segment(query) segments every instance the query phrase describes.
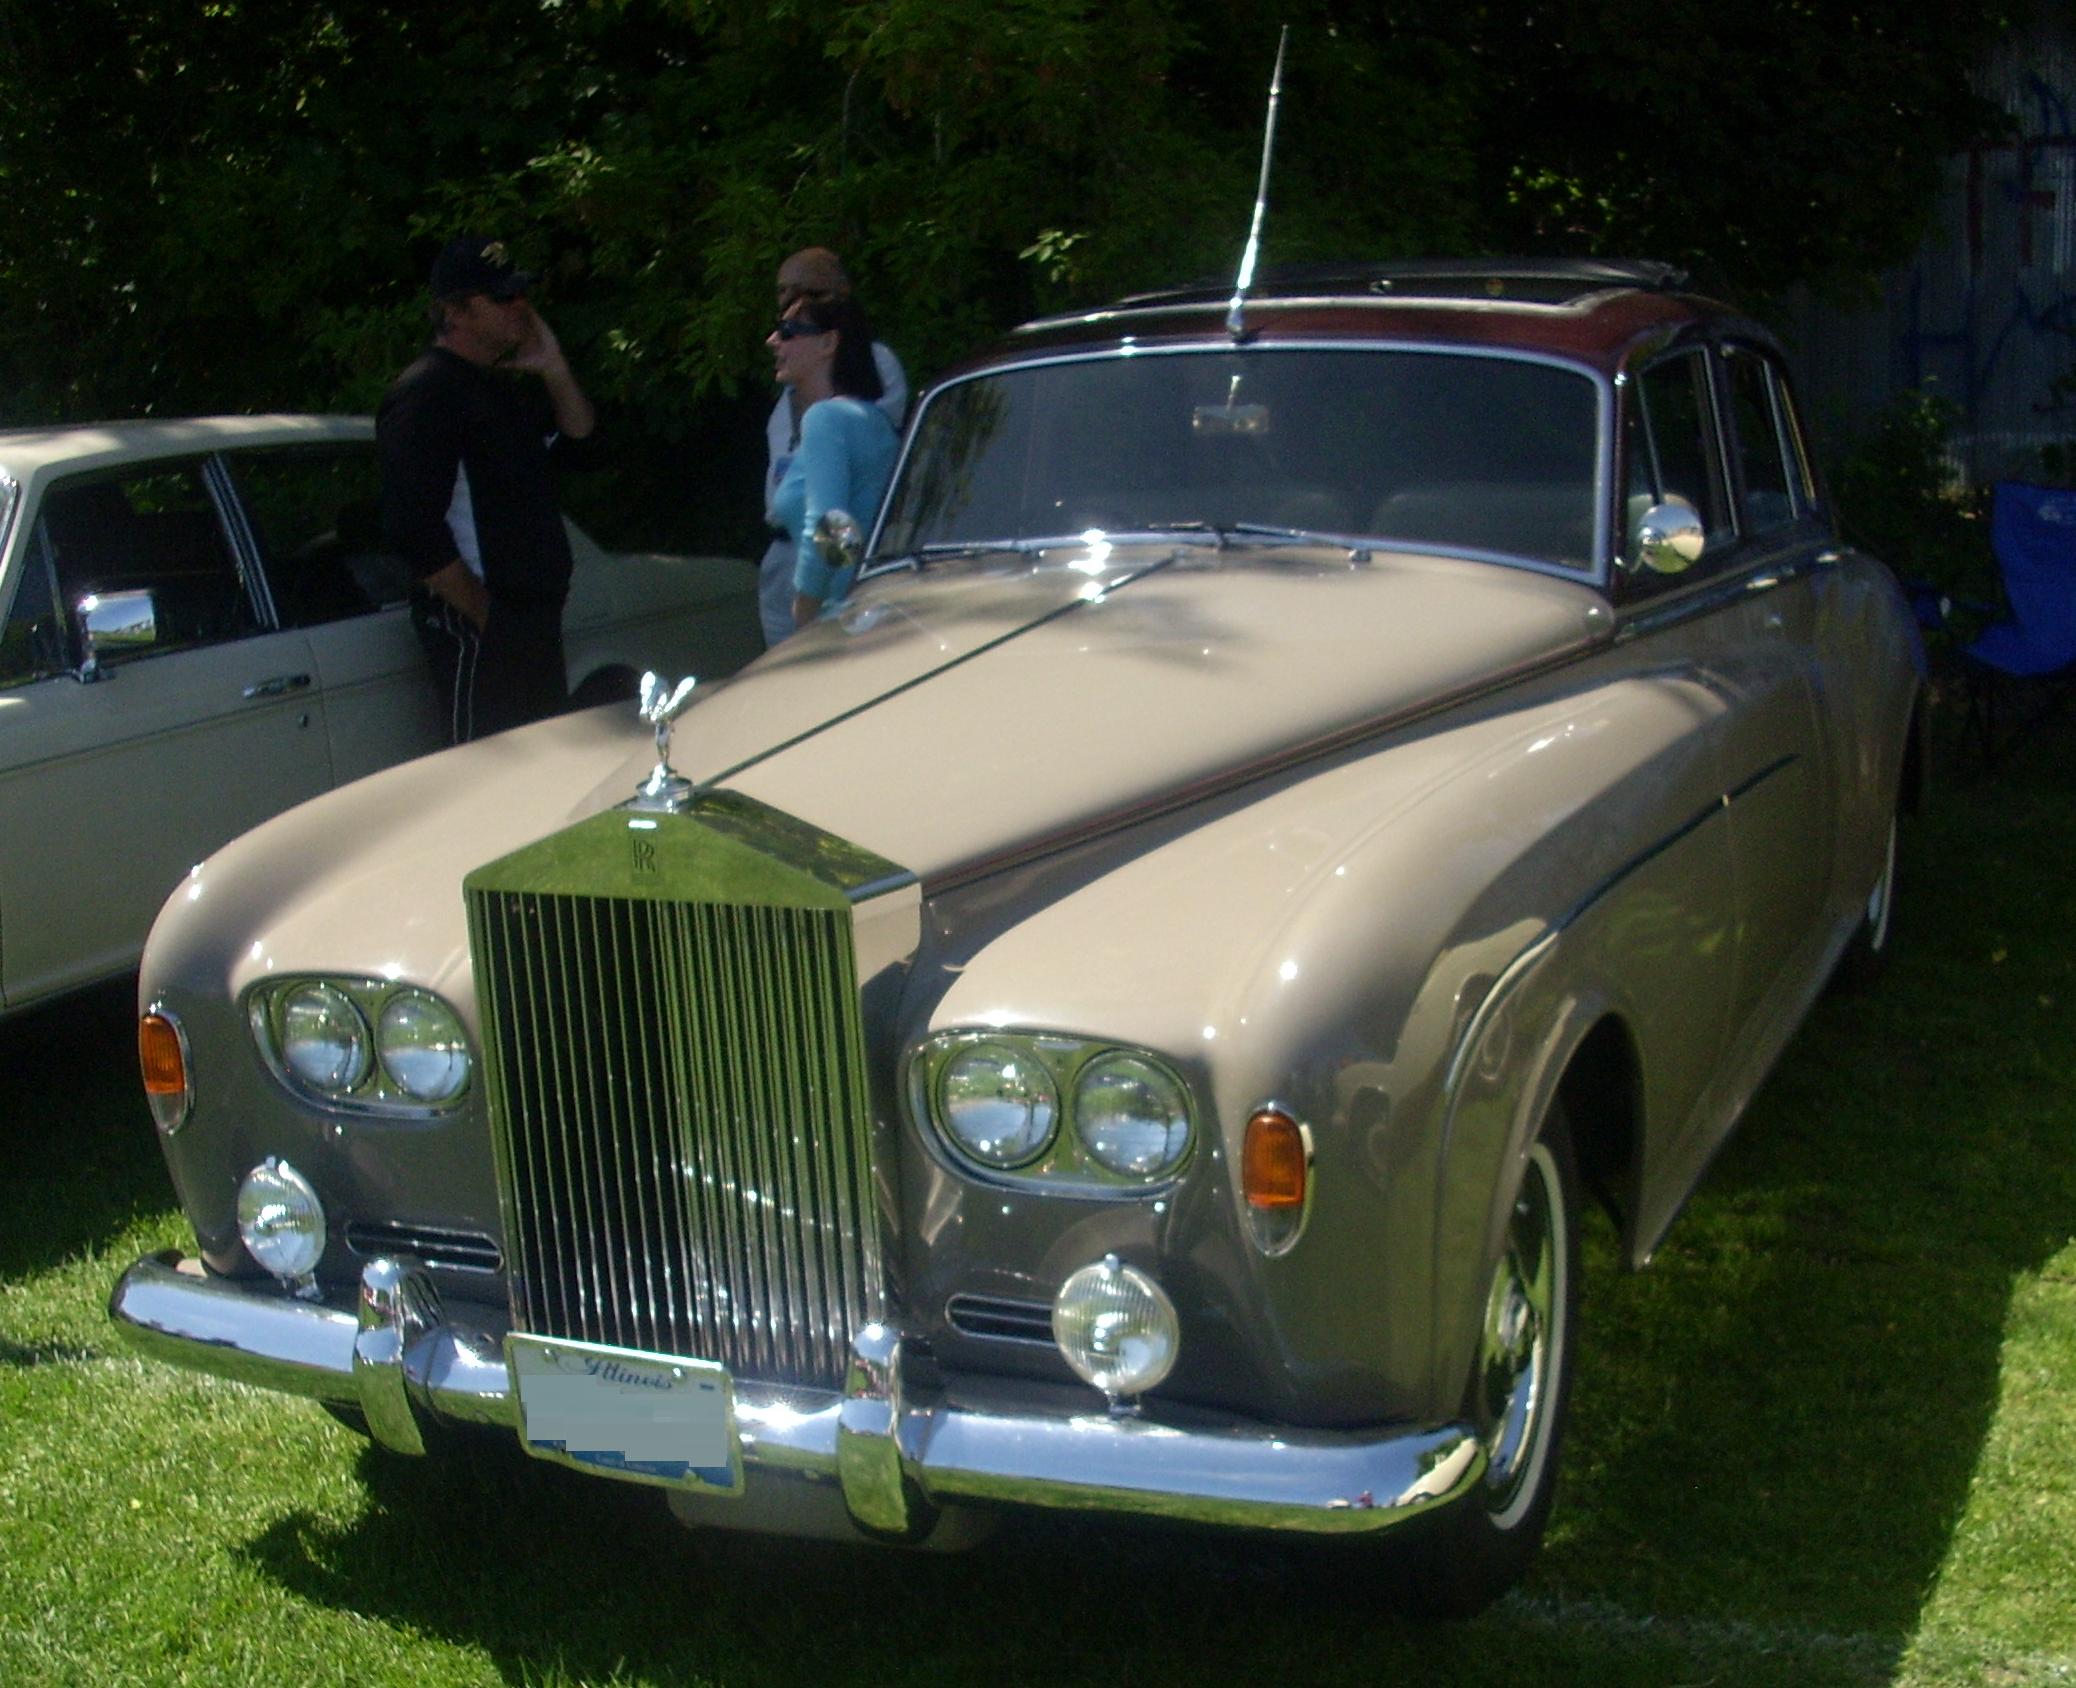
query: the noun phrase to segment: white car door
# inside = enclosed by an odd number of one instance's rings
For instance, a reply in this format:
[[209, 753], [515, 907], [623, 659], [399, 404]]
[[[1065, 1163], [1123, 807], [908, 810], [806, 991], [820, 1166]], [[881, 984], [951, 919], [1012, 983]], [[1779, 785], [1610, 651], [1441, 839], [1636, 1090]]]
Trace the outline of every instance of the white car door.
[[[7, 568], [10, 601], [0, 653], [0, 999], [9, 1009], [133, 965], [155, 912], [193, 864], [243, 830], [332, 783], [310, 643], [300, 631], [271, 631], [224, 523], [223, 505], [204, 458], [190, 456], [52, 479], [30, 488]], [[100, 653], [97, 678], [82, 682], [84, 603], [121, 607], [126, 624]]]
[[445, 725], [422, 644], [409, 618], [408, 599], [413, 579], [404, 560], [384, 550], [380, 537], [378, 469], [372, 439], [336, 439], [317, 444], [243, 449], [224, 453], [223, 463], [248, 535], [260, 561], [276, 618], [282, 626], [300, 629], [310, 640], [323, 701], [334, 781], [340, 784], [447, 745]]

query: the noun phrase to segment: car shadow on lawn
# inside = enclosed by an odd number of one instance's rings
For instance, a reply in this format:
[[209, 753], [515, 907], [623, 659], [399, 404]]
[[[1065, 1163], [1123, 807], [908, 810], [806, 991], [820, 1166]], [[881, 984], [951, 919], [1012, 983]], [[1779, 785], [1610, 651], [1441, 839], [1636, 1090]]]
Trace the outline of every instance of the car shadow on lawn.
[[134, 977], [127, 977], [0, 1020], [0, 1154], [8, 1170], [0, 1182], [0, 1280], [55, 1264], [78, 1253], [107, 1245], [141, 1214], [169, 1209], [174, 1197], [137, 1076]]
[[1943, 1564], [1998, 1402], [2001, 1351], [2013, 1281], [2045, 1264], [2076, 1235], [2076, 969], [2065, 943], [2076, 909], [2076, 738], [2065, 734], [2004, 776], [1950, 785], [1907, 828], [1891, 967], [1870, 992], [1821, 1000], [1648, 1272], [1626, 1277], [1603, 1268], [1592, 1279], [1563, 1497], [1538, 1586], [1649, 1612], [1703, 1614], [1827, 1633], [1908, 1639]]
[[1031, 1515], [966, 1556], [909, 1555], [677, 1529], [655, 1496], [536, 1464], [503, 1443], [445, 1463], [362, 1454], [369, 1507], [348, 1527], [292, 1513], [247, 1543], [248, 1557], [291, 1592], [478, 1649], [508, 1679], [898, 1682], [1262, 1680], [1488, 1682], [1497, 1664], [1519, 1680], [1885, 1682], [1895, 1671], [1946, 1556], [1998, 1400], [2000, 1347], [2012, 1282], [2064, 1247], [2076, 1226], [2070, 1073], [2076, 1073], [2076, 971], [2061, 938], [2076, 922], [2076, 784], [2062, 753], [1939, 797], [1907, 833], [1894, 963], [1871, 993], [1823, 1001], [1648, 1272], [1622, 1274], [1604, 1227], [1595, 1227], [1567, 1469], [1549, 1545], [1523, 1593], [1471, 1624], [1427, 1630], [1393, 1617], [1360, 1559], [1322, 1573], [1319, 1557], [1271, 1544]]

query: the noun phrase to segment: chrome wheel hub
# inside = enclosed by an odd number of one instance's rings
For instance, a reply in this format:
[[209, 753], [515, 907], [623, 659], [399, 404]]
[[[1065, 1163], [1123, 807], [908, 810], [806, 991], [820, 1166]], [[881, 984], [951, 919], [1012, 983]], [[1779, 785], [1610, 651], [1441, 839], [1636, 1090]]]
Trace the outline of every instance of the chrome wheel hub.
[[1479, 1406], [1488, 1461], [1486, 1505], [1501, 1527], [1509, 1526], [1531, 1502], [1548, 1451], [1559, 1367], [1562, 1363], [1565, 1276], [1570, 1269], [1569, 1244], [1554, 1160], [1544, 1145], [1533, 1148], [1488, 1294], [1479, 1361]]

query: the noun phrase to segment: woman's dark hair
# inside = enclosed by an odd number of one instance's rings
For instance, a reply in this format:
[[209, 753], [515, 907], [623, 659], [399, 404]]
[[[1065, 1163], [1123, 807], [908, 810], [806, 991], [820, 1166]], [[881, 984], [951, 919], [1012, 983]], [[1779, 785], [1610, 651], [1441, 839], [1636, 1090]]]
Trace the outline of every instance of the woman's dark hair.
[[831, 366], [831, 381], [840, 394], [876, 402], [885, 392], [872, 352], [873, 334], [865, 312], [852, 296], [833, 298], [807, 297], [801, 314], [811, 319], [819, 328], [834, 330], [839, 334], [838, 347]]

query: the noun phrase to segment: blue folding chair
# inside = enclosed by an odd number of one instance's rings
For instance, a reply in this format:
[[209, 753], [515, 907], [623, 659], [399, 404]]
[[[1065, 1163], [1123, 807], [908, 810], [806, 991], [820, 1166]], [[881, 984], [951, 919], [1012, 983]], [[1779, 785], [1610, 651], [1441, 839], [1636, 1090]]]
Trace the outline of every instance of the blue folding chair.
[[[2063, 705], [2076, 678], [2076, 491], [2003, 480], [1993, 490], [1991, 542], [2009, 615], [1987, 627], [1958, 653], [1967, 677], [1968, 706], [1963, 737], [1977, 736], [1987, 764]], [[1998, 741], [1999, 705], [2023, 690], [2043, 694], [2042, 700]]]

